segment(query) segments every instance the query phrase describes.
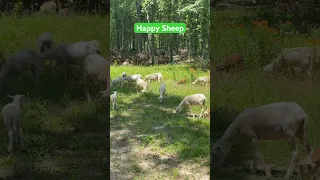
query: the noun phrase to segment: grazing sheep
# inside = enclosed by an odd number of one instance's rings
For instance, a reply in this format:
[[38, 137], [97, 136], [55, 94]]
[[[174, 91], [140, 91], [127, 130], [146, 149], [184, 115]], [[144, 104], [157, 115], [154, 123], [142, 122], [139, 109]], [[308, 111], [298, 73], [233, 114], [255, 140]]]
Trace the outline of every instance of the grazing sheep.
[[311, 179], [311, 180], [315, 179], [320, 178], [320, 157], [320, 148], [319, 148], [312, 152], [312, 154], [304, 158], [299, 162], [300, 166], [300, 173], [301, 179]]
[[0, 86], [2, 86], [2, 84], [5, 78], [9, 75], [18, 74], [20, 75], [20, 80], [22, 77], [22, 72], [27, 70], [31, 70], [31, 71], [35, 76], [36, 80], [36, 84], [38, 84], [39, 78], [39, 72], [41, 72], [43, 68], [43, 61], [41, 61], [40, 57], [36, 50], [29, 49], [25, 49], [20, 52], [8, 57], [4, 64], [0, 73]]
[[139, 92], [139, 89], [142, 88], [142, 91], [140, 92], [147, 92], [148, 87], [148, 83], [140, 78], [139, 77], [136, 81], [137, 92]]
[[320, 46], [317, 46], [315, 49], [307, 46], [303, 46], [303, 47], [290, 48], [286, 48], [282, 50], [282, 52], [269, 64], [264, 67], [264, 71], [267, 72], [271, 72], [284, 67], [291, 68], [296, 72], [297, 72], [302, 69], [307, 72], [308, 76], [312, 75], [311, 74], [312, 68], [310, 61], [311, 60], [315, 59], [314, 63], [319, 63], [320, 59]]
[[243, 57], [239, 54], [232, 54], [232, 55], [225, 57], [224, 61], [218, 66], [217, 66], [216, 70], [219, 71], [224, 71], [224, 69], [228, 73], [231, 68], [235, 70], [237, 68], [243, 66]]
[[117, 92], [115, 91], [110, 97], [112, 104], [112, 106], [113, 110], [117, 109]]
[[99, 49], [98, 50], [99, 45], [97, 41], [93, 39], [93, 41], [71, 43], [67, 44], [62, 44], [60, 45], [48, 52], [45, 52], [40, 55], [42, 60], [55, 60], [63, 65], [64, 71], [64, 79], [67, 80], [67, 72], [69, 63], [72, 64], [83, 66], [84, 62], [84, 60], [89, 54], [93, 54], [98, 53]]
[[112, 87], [116, 85], [120, 84], [121, 87], [123, 83], [123, 78], [121, 77], [120, 77], [113, 79], [111, 82], [110, 87]]
[[126, 72], [122, 72], [122, 78], [128, 77], [127, 76]]
[[166, 86], [163, 82], [163, 84], [161, 84], [159, 90], [160, 96], [158, 98], [161, 103], [163, 103], [165, 92], [166, 94]]
[[[99, 85], [101, 90], [102, 89], [106, 89], [106, 93], [109, 94], [110, 74], [110, 62], [100, 55], [98, 54], [89, 54], [84, 60], [84, 68], [86, 73], [84, 77], [84, 81], [85, 83], [89, 80], [90, 80]], [[88, 101], [91, 101], [91, 99], [88, 91], [89, 89], [90, 84], [89, 81], [84, 91], [87, 96]]]
[[186, 105], [189, 106], [189, 110], [188, 114], [192, 113], [192, 110], [191, 106], [194, 106], [199, 105], [201, 107], [201, 111], [199, 117], [200, 118], [202, 117], [206, 102], [206, 97], [202, 94], [195, 94], [187, 96], [181, 101], [181, 102], [177, 108], [176, 107], [176, 112], [181, 114], [182, 106]]
[[197, 84], [206, 85], [207, 86], [209, 82], [210, 84], [210, 76], [201, 76], [203, 77], [199, 77], [191, 84]]
[[127, 61], [126, 61], [122, 63], [123, 66], [127, 66], [131, 64]]
[[245, 109], [229, 126], [222, 137], [212, 147], [212, 162], [213, 167], [221, 167], [221, 165], [224, 161], [228, 153], [233, 145], [240, 141], [251, 141], [255, 148], [255, 155], [253, 167], [253, 171], [255, 174], [257, 167], [257, 159], [261, 162], [264, 167], [265, 173], [268, 178], [272, 177], [269, 166], [264, 161], [260, 146], [259, 140], [274, 140], [287, 139], [291, 145], [292, 153], [291, 162], [284, 179], [288, 180], [291, 176], [293, 172], [298, 152], [297, 145], [295, 139], [297, 137], [305, 148], [308, 154], [312, 154], [312, 149], [307, 139], [308, 123], [308, 116], [300, 105], [293, 102], [279, 102], [265, 105], [258, 107]]
[[23, 135], [23, 131], [21, 125], [21, 113], [23, 104], [24, 96], [25, 95], [21, 95], [17, 94], [18, 95], [10, 96], [12, 95], [8, 95], [6, 96], [14, 100], [10, 103], [4, 106], [2, 110], [3, 120], [6, 128], [8, 132], [9, 141], [8, 150], [10, 153], [13, 149], [14, 142], [16, 144], [17, 144], [18, 134], [20, 138], [20, 148], [22, 149], [24, 148]]
[[153, 82], [157, 80], [158, 80], [158, 75], [156, 74], [149, 74], [145, 76], [144, 80], [148, 82], [149, 83], [152, 81]]

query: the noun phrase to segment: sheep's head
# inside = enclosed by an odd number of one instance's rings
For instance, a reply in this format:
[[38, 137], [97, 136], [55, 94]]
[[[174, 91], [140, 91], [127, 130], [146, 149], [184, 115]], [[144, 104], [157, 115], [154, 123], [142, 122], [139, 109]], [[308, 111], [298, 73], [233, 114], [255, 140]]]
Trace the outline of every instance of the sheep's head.
[[8, 95], [6, 96], [14, 100], [13, 101], [13, 102], [18, 103], [20, 108], [22, 108], [22, 107], [24, 103], [24, 99], [25, 95], [22, 95], [18, 94], [13, 96], [12, 95]]
[[216, 143], [212, 146], [211, 153], [211, 158], [213, 167], [221, 167], [221, 166], [225, 160], [226, 157], [228, 152], [229, 152], [230, 148], [227, 148], [218, 143]]
[[159, 97], [158, 98], [161, 103], [163, 103], [163, 99], [165, 99], [161, 96]]
[[180, 114], [182, 109], [179, 105], [176, 109], [176, 113], [179, 114]]

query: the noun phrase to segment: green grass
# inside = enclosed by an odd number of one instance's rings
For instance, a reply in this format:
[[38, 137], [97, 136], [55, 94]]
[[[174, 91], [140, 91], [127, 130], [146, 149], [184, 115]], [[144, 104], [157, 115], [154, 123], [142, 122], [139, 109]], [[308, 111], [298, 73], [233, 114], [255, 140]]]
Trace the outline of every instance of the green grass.
[[[18, 77], [14, 77], [7, 81], [5, 86], [0, 91], [0, 99], [5, 98], [1, 103], [0, 107], [11, 101], [4, 96], [7, 94], [22, 94], [26, 95], [26, 103], [23, 109], [25, 113], [22, 118], [22, 125], [25, 136], [26, 152], [16, 152], [12, 154], [7, 154], [8, 138], [7, 133], [2, 122], [0, 125], [0, 169], [0, 179], [107, 179], [108, 175], [108, 171], [107, 167], [109, 159], [106, 149], [108, 149], [107, 138], [109, 123], [107, 120], [107, 114], [109, 106], [100, 98], [93, 101], [93, 103], [89, 103], [84, 100], [82, 89], [83, 85], [79, 83], [79, 71], [74, 70], [75, 77], [67, 82], [63, 82], [58, 80], [53, 80], [50, 70], [46, 69], [40, 76], [39, 86], [35, 86], [35, 79], [26, 72], [21, 83]], [[101, 45], [101, 54], [106, 57], [109, 46], [107, 33], [109, 28], [106, 16], [102, 17], [96, 16], [75, 16], [67, 18], [52, 16], [36, 16], [19, 18], [11, 17], [0, 17], [0, 20], [3, 26], [0, 30], [0, 49], [6, 57], [27, 47], [36, 48], [36, 38], [43, 32], [47, 31], [52, 32], [55, 43], [65, 43], [79, 41], [91, 40], [95, 39], [100, 41]], [[44, 83], [44, 78], [48, 78], [48, 84]]]
[[[150, 88], [151, 93], [137, 93], [135, 89], [130, 87], [114, 87], [110, 90], [118, 92], [117, 97], [119, 109], [110, 112], [111, 120], [111, 176], [121, 179], [176, 179], [177, 177], [190, 178], [209, 177], [209, 129], [210, 123], [208, 119], [189, 118], [183, 115], [186, 111], [184, 110], [181, 115], [171, 113], [185, 96], [197, 93], [203, 93], [207, 98], [207, 107], [210, 103], [210, 94], [209, 86], [192, 85], [191, 82], [195, 76], [207, 75], [209, 73], [200, 71], [195, 75], [192, 74], [187, 66], [175, 65], [167, 65], [163, 66], [144, 67], [132, 66], [111, 66], [111, 79], [121, 76], [121, 72], [126, 72], [128, 75], [137, 74], [144, 76], [151, 73], [161, 72], [163, 75], [167, 91], [165, 98], [164, 105], [156, 98], [160, 96], [158, 91], [160, 84], [159, 82], [151, 83]], [[189, 80], [186, 85], [178, 85], [177, 81], [185, 77]], [[199, 114], [200, 108], [195, 106], [192, 111]], [[153, 128], [166, 125], [158, 130]], [[116, 176], [116, 172], [126, 172], [121, 173]]]
[[[223, 57], [234, 52], [240, 52], [244, 54], [245, 67], [243, 71], [230, 73], [222, 73], [218, 72], [212, 77], [213, 82], [214, 93], [212, 93], [212, 118], [214, 118], [211, 131], [211, 143], [216, 142], [222, 135], [233, 119], [245, 108], [258, 106], [270, 103], [284, 101], [293, 101], [299, 104], [303, 107], [310, 117], [309, 140], [313, 147], [316, 148], [320, 146], [318, 126], [320, 125], [319, 120], [319, 102], [320, 98], [318, 81], [320, 80], [319, 71], [314, 71], [312, 84], [305, 74], [293, 75], [285, 73], [275, 73], [267, 74], [263, 72], [263, 65], [269, 62], [277, 56], [281, 49], [308, 45], [305, 39], [313, 39], [320, 36], [320, 29], [315, 29], [309, 34], [301, 34], [297, 33], [293, 35], [272, 34], [264, 30], [256, 28], [249, 21], [254, 18], [254, 14], [241, 11], [219, 11], [211, 14], [211, 22], [214, 26], [211, 30], [212, 40], [213, 58], [218, 64], [222, 61]], [[267, 163], [276, 164], [280, 166], [288, 167], [291, 157], [291, 152], [286, 141], [262, 141], [263, 153]], [[227, 157], [226, 162], [230, 166], [240, 166], [244, 164], [246, 160], [251, 159], [252, 151], [251, 147], [249, 143], [240, 143], [233, 147]], [[236, 173], [232, 172], [220, 172], [217, 170], [211, 170], [214, 179], [248, 179], [250, 175], [243, 172]], [[244, 28], [227, 28], [228, 24], [243, 24]], [[294, 32], [294, 27], [281, 27], [281, 31], [289, 31]], [[300, 148], [300, 156], [305, 154], [304, 150]], [[258, 179], [263, 177], [256, 176], [252, 179]], [[278, 177], [283, 178], [285, 172]], [[275, 23], [270, 25], [278, 28]]]

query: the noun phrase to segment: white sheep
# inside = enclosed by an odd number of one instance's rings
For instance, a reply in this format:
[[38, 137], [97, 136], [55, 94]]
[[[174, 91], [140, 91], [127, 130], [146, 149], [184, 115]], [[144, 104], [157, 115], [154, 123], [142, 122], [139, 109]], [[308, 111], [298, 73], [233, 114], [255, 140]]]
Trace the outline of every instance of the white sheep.
[[203, 112], [206, 106], [206, 97], [202, 94], [194, 94], [192, 95], [186, 96], [181, 102], [176, 109], [176, 113], [181, 113], [182, 107], [182, 106], [187, 105], [189, 107], [189, 111], [188, 114], [192, 114], [192, 110], [191, 106], [194, 106], [199, 105], [201, 107], [201, 111], [199, 117], [200, 118], [201, 118], [203, 114]]
[[140, 92], [147, 92], [148, 87], [148, 83], [140, 78], [139, 77], [136, 81], [137, 91], [138, 93], [140, 88], [141, 89], [142, 87], [142, 91]]
[[206, 85], [207, 86], [210, 82], [210, 77], [208, 76], [201, 76], [203, 77], [199, 77], [191, 84], [195, 84]]
[[9, 57], [8, 57], [4, 64], [0, 73], [0, 85], [1, 87], [4, 80], [8, 75], [13, 74], [19, 74], [21, 80], [22, 76], [22, 72], [27, 70], [31, 70], [31, 71], [35, 76], [36, 80], [36, 84], [38, 84], [39, 78], [39, 72], [41, 72], [43, 68], [43, 62], [40, 58], [39, 53], [35, 50], [29, 49], [25, 49], [21, 51]]
[[296, 72], [299, 70], [303, 69], [307, 71], [309, 77], [311, 74], [312, 69], [311, 65], [310, 60], [315, 60], [314, 63], [319, 63], [320, 59], [320, 46], [318, 46], [314, 48], [306, 46], [302, 46], [304, 47], [288, 48], [283, 49], [281, 53], [269, 64], [264, 67], [264, 71], [267, 72], [271, 72], [279, 68], [286, 68], [283, 66], [289, 66], [293, 68]]
[[40, 12], [44, 12], [48, 11], [51, 12], [55, 12], [57, 7], [57, 3], [56, 5], [55, 1], [51, 0], [53, 1], [49, 1], [43, 2], [43, 3], [40, 8]]
[[[84, 59], [90, 54], [99, 54], [99, 50], [98, 47], [100, 46], [96, 40], [92, 40], [94, 41], [86, 41], [59, 45], [48, 52], [45, 52], [40, 55], [42, 60], [54, 60], [63, 65], [64, 71], [64, 79], [67, 80], [67, 72], [69, 64], [79, 65], [82, 67], [83, 66], [84, 62]], [[81, 73], [82, 75], [82, 69], [81, 67]]]
[[117, 109], [117, 92], [115, 91], [110, 97], [112, 104], [112, 106], [113, 110]]
[[122, 63], [123, 66], [127, 66], [131, 64], [130, 63], [126, 61]]
[[17, 144], [18, 134], [20, 138], [20, 148], [23, 149], [24, 147], [23, 135], [23, 131], [21, 125], [21, 113], [23, 104], [24, 96], [25, 95], [21, 95], [17, 94], [18, 95], [10, 96], [12, 95], [8, 95], [6, 96], [12, 99], [13, 99], [12, 103], [9, 103], [3, 107], [2, 111], [3, 119], [6, 128], [8, 132], [9, 141], [8, 150], [10, 153], [13, 149], [14, 142], [16, 144]]
[[158, 80], [159, 82], [163, 80], [163, 76], [162, 73], [158, 72], [159, 73], [154, 73], [158, 76]]
[[277, 102], [253, 108], [248, 108], [238, 115], [234, 121], [229, 126], [222, 137], [212, 146], [212, 163], [213, 167], [221, 167], [221, 165], [224, 161], [228, 153], [233, 145], [240, 141], [251, 141], [255, 148], [255, 155], [253, 167], [253, 172], [256, 172], [258, 159], [264, 167], [265, 173], [268, 178], [272, 177], [269, 166], [264, 161], [260, 147], [259, 140], [274, 140], [287, 139], [291, 147], [292, 151], [291, 163], [284, 178], [288, 180], [291, 176], [293, 172], [298, 152], [297, 145], [295, 139], [297, 137], [305, 148], [308, 154], [312, 154], [312, 148], [309, 143], [307, 138], [308, 124], [308, 116], [300, 105], [293, 102]]
[[127, 75], [124, 79], [123, 77], [123, 80], [128, 81], [136, 81], [137, 79], [141, 79], [141, 74], [136, 74], [128, 76]]
[[163, 103], [165, 92], [166, 94], [166, 86], [163, 82], [163, 84], [161, 84], [159, 90], [160, 96], [158, 98], [161, 103]]
[[158, 75], [156, 74], [149, 74], [145, 76], [144, 80], [148, 82], [149, 83], [152, 81], [153, 82], [157, 80], [158, 80]]
[[84, 60], [84, 68], [86, 73], [84, 77], [84, 80], [87, 84], [84, 92], [87, 96], [89, 102], [91, 99], [88, 91], [90, 83], [86, 81], [91, 80], [100, 86], [100, 89], [106, 89], [106, 93], [109, 94], [110, 74], [110, 62], [100, 55], [98, 54], [89, 54]]

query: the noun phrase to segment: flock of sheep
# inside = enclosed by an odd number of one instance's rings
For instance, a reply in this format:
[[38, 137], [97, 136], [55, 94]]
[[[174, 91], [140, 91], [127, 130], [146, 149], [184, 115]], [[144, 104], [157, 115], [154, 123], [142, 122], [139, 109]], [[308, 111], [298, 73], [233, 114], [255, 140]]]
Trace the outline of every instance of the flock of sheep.
[[[127, 75], [124, 71], [121, 76], [116, 78], [111, 81], [110, 87], [113, 87], [118, 85], [122, 86], [126, 84], [137, 87], [136, 88], [138, 93], [141, 89], [141, 92], [147, 92], [149, 88], [150, 83], [153, 82], [163, 82], [160, 84], [159, 91], [159, 95], [158, 99], [160, 103], [164, 103], [164, 97], [166, 93], [166, 85], [164, 82], [163, 76], [161, 72], [146, 75], [144, 79], [141, 78], [141, 74]], [[199, 115], [199, 118], [204, 117], [209, 117], [210, 112], [210, 108], [206, 108], [206, 97], [202, 94], [192, 94], [194, 95], [189, 95], [183, 98], [179, 105], [176, 108], [176, 113], [180, 114], [184, 105], [189, 107], [188, 115], [192, 115], [192, 111], [191, 106], [199, 106], [201, 107], [201, 111]], [[210, 82], [210, 77], [208, 76], [202, 76], [204, 77], [199, 77], [191, 84], [195, 84], [208, 85]], [[115, 91], [110, 97], [112, 104], [113, 110], [117, 109], [117, 91]]]
[[[228, 153], [233, 145], [240, 141], [251, 141], [254, 147], [254, 157], [252, 173], [255, 173], [258, 167], [257, 161], [260, 161], [264, 169], [266, 177], [272, 179], [271, 169], [265, 162], [262, 154], [259, 141], [262, 140], [279, 140], [283, 139], [288, 140], [292, 151], [291, 160], [289, 167], [284, 178], [286, 180], [290, 179], [297, 164], [300, 164], [300, 173], [302, 178], [315, 178], [320, 169], [320, 148], [314, 151], [308, 141], [308, 128], [309, 120], [308, 116], [302, 107], [298, 104], [294, 102], [277, 102], [243, 110], [228, 127], [222, 137], [212, 146], [211, 151], [212, 165], [216, 168], [221, 167]], [[292, 68], [295, 72], [306, 71], [310, 77], [313, 68], [313, 64], [319, 63], [320, 59], [320, 46], [316, 47], [300, 47], [284, 49], [277, 58], [263, 68], [265, 72], [271, 72], [286, 67]], [[238, 54], [234, 54], [226, 57], [224, 62], [217, 67], [217, 71], [227, 70], [228, 72], [230, 68], [237, 68], [243, 66], [243, 57]], [[298, 160], [298, 150], [296, 138], [301, 142], [307, 153], [305, 158]]]
[[[21, 78], [24, 71], [31, 70], [35, 76], [37, 85], [39, 80], [39, 75], [43, 70], [45, 62], [49, 60], [51, 63], [55, 61], [62, 71], [62, 74], [65, 80], [67, 80], [69, 71], [69, 64], [80, 65], [82, 70], [83, 68], [85, 73], [80, 72], [84, 78], [86, 85], [84, 89], [85, 95], [90, 102], [91, 98], [88, 91], [90, 82], [100, 85], [100, 92], [105, 98], [109, 93], [108, 85], [110, 80], [110, 62], [101, 56], [99, 51], [100, 43], [96, 40], [61, 44], [54, 47], [53, 46], [52, 34], [49, 32], [45, 32], [38, 37], [38, 50], [27, 48], [7, 58], [0, 73], [0, 86], [4, 86], [3, 82], [7, 79], [6, 78], [12, 75], [20, 75]], [[24, 146], [23, 141], [23, 134], [21, 126], [21, 112], [25, 95], [18, 94], [13, 96], [7, 95], [9, 98], [13, 99], [12, 103], [5, 105], [2, 111], [5, 126], [8, 132], [9, 140], [8, 151], [12, 152], [14, 144], [16, 144], [18, 140], [18, 134], [20, 138], [20, 146], [22, 150]], [[51, 65], [52, 71], [55, 70]]]

